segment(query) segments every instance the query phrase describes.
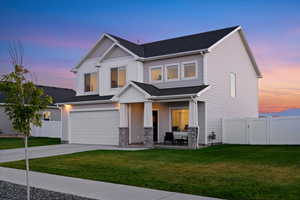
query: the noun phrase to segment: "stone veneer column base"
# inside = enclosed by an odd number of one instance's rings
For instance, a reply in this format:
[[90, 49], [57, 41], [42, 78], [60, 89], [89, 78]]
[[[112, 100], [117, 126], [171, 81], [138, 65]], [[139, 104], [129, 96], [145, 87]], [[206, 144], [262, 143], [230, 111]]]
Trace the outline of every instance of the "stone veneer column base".
[[188, 147], [191, 149], [197, 149], [197, 142], [198, 128], [196, 127], [189, 127], [188, 130]]
[[153, 128], [151, 127], [144, 127], [144, 143], [145, 147], [153, 147], [154, 142], [153, 141]]
[[119, 130], [119, 146], [121, 147], [125, 147], [129, 145], [129, 128], [127, 127], [120, 127]]

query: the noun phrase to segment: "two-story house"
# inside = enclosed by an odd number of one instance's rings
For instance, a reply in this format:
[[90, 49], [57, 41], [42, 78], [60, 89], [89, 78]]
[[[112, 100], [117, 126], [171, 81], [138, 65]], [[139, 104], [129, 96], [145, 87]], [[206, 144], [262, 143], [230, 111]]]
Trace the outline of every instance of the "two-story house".
[[208, 135], [215, 133], [217, 142], [222, 142], [222, 118], [245, 117], [258, 117], [258, 80], [262, 77], [240, 26], [228, 28], [143, 44], [137, 44], [110, 34], [103, 34], [101, 38], [72, 71], [76, 74], [76, 88], [77, 96], [62, 101], [63, 140], [70, 143], [78, 143], [116, 145], [125, 146], [131, 144], [144, 144], [148, 146], [164, 142], [167, 133], [175, 139], [187, 139], [190, 148], [208, 144]]

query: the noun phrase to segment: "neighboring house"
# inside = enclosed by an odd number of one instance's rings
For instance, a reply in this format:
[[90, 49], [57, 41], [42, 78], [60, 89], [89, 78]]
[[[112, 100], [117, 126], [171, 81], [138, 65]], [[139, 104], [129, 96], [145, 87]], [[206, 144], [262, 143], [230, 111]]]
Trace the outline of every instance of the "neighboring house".
[[[62, 99], [70, 97], [75, 96], [75, 91], [71, 89], [62, 88], [46, 86], [42, 86], [38, 85], [37, 87], [43, 89], [45, 94], [46, 94], [52, 97], [54, 102], [53, 101], [53, 105], [48, 106], [48, 108], [41, 113], [43, 116], [43, 120], [60, 121], [61, 119], [61, 112], [59, 108], [54, 104], [57, 102], [62, 100]], [[11, 122], [5, 112], [4, 113], [5, 109], [3, 105], [4, 103], [4, 98], [3, 94], [0, 93], [0, 130], [4, 133], [9, 134], [13, 134], [17, 133], [13, 130]]]
[[152, 146], [154, 142], [163, 143], [166, 132], [171, 132], [188, 136], [188, 143], [191, 148], [208, 144], [208, 135], [216, 133], [216, 142], [222, 142], [222, 118], [253, 117], [258, 117], [258, 80], [262, 77], [240, 26], [228, 28], [149, 43], [137, 44], [110, 34], [103, 34], [101, 38], [72, 71], [76, 74], [76, 96], [62, 101], [59, 105], [64, 106], [62, 115], [63, 131], [63, 140], [70, 143], [78, 143], [116, 145], [127, 146], [125, 145], [142, 143], [148, 146]]

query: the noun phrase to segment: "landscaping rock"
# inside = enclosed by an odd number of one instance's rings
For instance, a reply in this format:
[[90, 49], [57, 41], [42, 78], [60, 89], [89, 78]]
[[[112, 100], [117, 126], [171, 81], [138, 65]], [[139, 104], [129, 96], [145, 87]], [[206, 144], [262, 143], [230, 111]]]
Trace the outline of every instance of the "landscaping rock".
[[[0, 199], [3, 200], [26, 200], [26, 187], [22, 185], [15, 184], [3, 181], [0, 181]], [[93, 200], [89, 198], [87, 198], [81, 197], [69, 194], [60, 193], [58, 192], [50, 191], [43, 189], [31, 187], [31, 200], [50, 200], [48, 199], [55, 200]]]

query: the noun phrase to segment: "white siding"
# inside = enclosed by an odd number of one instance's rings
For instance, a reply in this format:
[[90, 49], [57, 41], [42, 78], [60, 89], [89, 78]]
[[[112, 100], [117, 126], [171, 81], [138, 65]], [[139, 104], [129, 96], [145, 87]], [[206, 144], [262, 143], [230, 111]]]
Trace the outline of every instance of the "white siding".
[[113, 58], [126, 57], [133, 57], [130, 54], [119, 47], [115, 47], [117, 46], [113, 47], [110, 51], [111, 52], [108, 52], [104, 58], [104, 60], [113, 59]]
[[127, 84], [130, 80], [142, 82], [142, 77], [143, 77], [141, 68], [143, 67], [141, 66], [139, 62], [135, 61], [133, 57], [119, 57], [121, 58], [117, 58], [106, 60], [100, 64], [102, 65], [101, 66], [99, 70], [100, 78], [99, 84], [100, 90], [100, 95], [113, 95], [119, 92], [121, 88], [111, 88], [111, 68], [123, 66], [127, 67], [126, 68], [126, 78]]
[[93, 51], [94, 52], [91, 52], [88, 58], [93, 58], [100, 57], [104, 54], [106, 50], [110, 48], [112, 46], [113, 42], [112, 40], [105, 37], [96, 47]]
[[122, 103], [129, 103], [140, 102], [144, 102], [145, 100], [145, 95], [140, 91], [134, 87], [132, 86], [131, 86], [127, 88], [124, 92], [119, 98], [119, 102]]
[[83, 62], [79, 69], [78, 70], [76, 74], [76, 94], [79, 95], [100, 94], [99, 93], [99, 87], [98, 87], [96, 92], [84, 92], [84, 74], [86, 73], [90, 73], [97, 72], [98, 76], [98, 81], [99, 83], [99, 79], [98, 68], [96, 67], [97, 63], [97, 58], [90, 58]]
[[[207, 83], [212, 87], [198, 99], [206, 102], [207, 114], [207, 134], [209, 134], [213, 131], [217, 134], [217, 142], [221, 142], [221, 118], [258, 117], [258, 79], [240, 36], [238, 32], [236, 32], [213, 49], [210, 53], [206, 54], [206, 66], [205, 66], [207, 77]], [[230, 72], [236, 73], [236, 97], [232, 98], [230, 94]]]

